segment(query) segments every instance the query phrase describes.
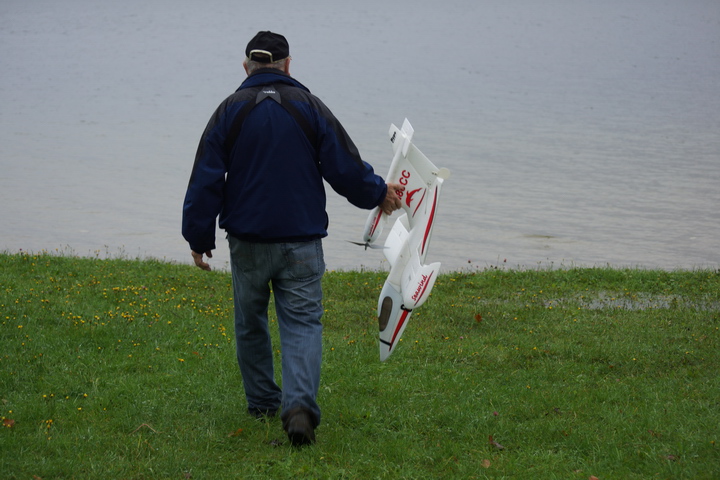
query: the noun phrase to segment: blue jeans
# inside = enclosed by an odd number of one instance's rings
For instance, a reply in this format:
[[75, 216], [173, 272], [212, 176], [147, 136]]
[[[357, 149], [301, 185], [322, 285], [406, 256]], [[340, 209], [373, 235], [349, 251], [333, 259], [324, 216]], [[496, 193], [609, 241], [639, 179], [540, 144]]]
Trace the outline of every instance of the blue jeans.
[[[314, 416], [316, 425], [320, 423], [320, 410], [316, 400], [319, 387], [322, 351], [322, 329], [321, 318], [323, 313], [321, 280], [325, 270], [325, 266], [321, 240], [296, 243], [257, 243], [244, 241], [228, 235], [234, 296], [237, 356], [249, 410], [274, 411], [281, 408], [285, 412], [297, 407], [305, 408]], [[268, 306], [271, 292], [274, 296], [279, 327], [282, 365], [282, 390], [274, 378], [273, 355], [268, 323]]]

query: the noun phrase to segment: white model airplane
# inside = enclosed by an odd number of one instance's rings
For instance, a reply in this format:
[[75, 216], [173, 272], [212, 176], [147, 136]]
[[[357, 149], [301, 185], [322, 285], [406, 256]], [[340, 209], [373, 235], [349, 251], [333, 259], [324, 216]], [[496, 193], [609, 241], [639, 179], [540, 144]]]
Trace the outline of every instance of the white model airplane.
[[[393, 147], [394, 155], [386, 181], [403, 184], [405, 189], [401, 196], [403, 213], [395, 222], [382, 248], [391, 267], [378, 302], [378, 314], [380, 334], [380, 361], [386, 360], [394, 350], [407, 324], [412, 311], [426, 301], [433, 287], [440, 268], [440, 262], [425, 264], [426, 257], [437, 209], [440, 190], [444, 180], [450, 177], [449, 169], [443, 168], [439, 169], [411, 142], [414, 130], [406, 118], [400, 130], [392, 124], [389, 133]], [[377, 206], [370, 214], [365, 226], [362, 245], [374, 248], [373, 242], [379, 237], [387, 217]]]

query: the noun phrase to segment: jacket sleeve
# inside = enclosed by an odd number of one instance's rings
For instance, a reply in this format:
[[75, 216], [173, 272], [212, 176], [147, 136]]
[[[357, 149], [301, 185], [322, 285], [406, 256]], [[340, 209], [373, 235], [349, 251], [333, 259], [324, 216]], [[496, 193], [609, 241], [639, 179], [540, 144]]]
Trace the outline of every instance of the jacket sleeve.
[[216, 248], [215, 242], [216, 220], [222, 208], [227, 160], [227, 155], [224, 149], [224, 134], [227, 115], [225, 102], [219, 107], [211, 118], [200, 140], [184, 201], [182, 223], [182, 234], [192, 250], [199, 253], [203, 253]]
[[383, 178], [376, 174], [371, 165], [363, 161], [355, 145], [341, 124], [318, 99], [321, 110], [318, 131], [318, 141], [317, 150], [321, 172], [323, 177], [337, 193], [345, 197], [351, 204], [364, 209], [371, 209], [381, 204], [386, 195], [387, 187]]

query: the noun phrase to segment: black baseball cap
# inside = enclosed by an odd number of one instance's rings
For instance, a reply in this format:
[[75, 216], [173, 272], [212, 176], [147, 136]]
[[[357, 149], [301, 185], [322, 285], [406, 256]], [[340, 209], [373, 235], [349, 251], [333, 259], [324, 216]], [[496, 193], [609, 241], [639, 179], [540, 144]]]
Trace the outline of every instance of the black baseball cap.
[[272, 63], [289, 57], [289, 46], [286, 38], [282, 35], [268, 31], [260, 31], [251, 39], [246, 48], [246, 57], [251, 60], [263, 63]]

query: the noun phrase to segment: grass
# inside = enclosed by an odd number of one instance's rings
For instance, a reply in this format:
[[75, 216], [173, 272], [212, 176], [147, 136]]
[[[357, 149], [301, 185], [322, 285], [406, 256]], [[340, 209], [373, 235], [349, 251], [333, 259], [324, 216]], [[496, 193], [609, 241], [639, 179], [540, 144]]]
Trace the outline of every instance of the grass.
[[278, 418], [263, 422], [248, 417], [234, 351], [230, 274], [153, 261], [85, 259], [44, 254], [1, 254], [0, 269], [0, 477], [12, 479], [97, 478], [128, 479], [375, 478], [708, 479], [720, 477], [720, 280], [720, 272], [707, 270], [673, 272], [602, 268], [527, 271], [494, 269], [441, 275], [429, 301], [414, 313], [401, 344], [387, 362], [379, 363], [375, 306], [385, 275], [380, 272], [330, 272], [325, 276], [324, 359], [320, 396], [323, 415], [316, 445], [298, 450], [288, 446]]

